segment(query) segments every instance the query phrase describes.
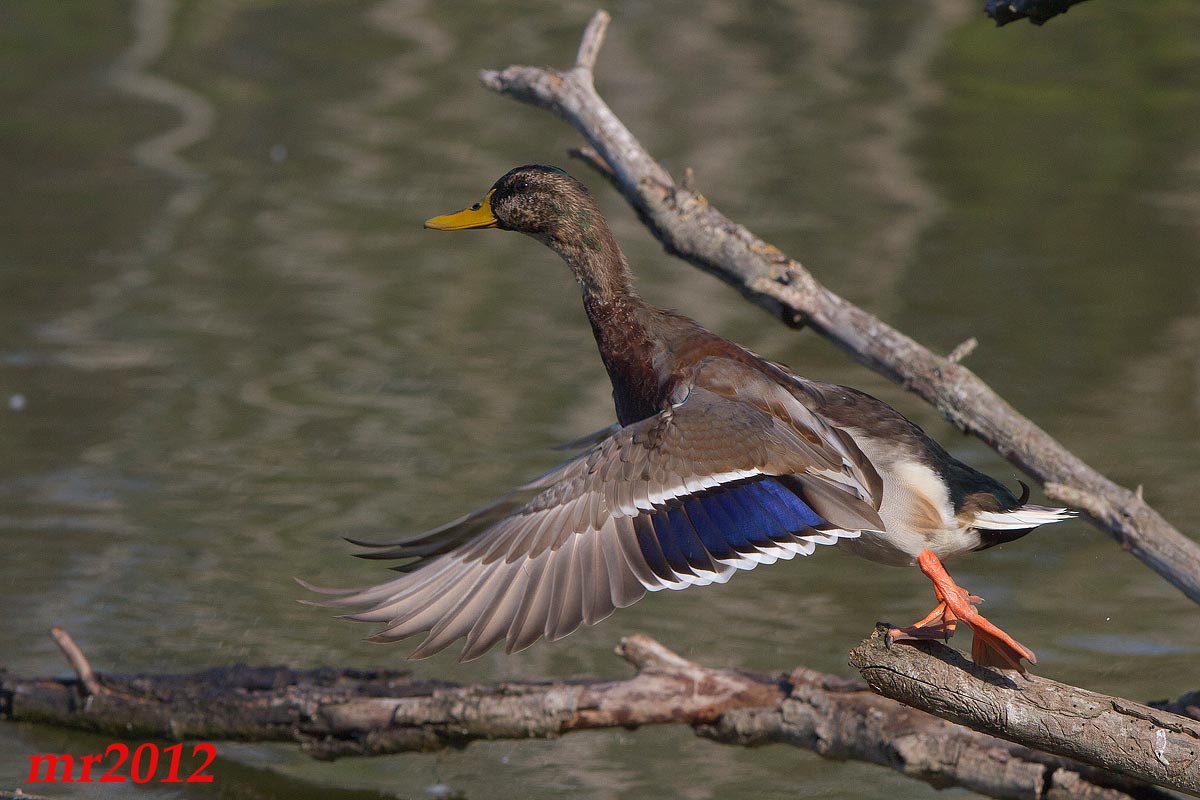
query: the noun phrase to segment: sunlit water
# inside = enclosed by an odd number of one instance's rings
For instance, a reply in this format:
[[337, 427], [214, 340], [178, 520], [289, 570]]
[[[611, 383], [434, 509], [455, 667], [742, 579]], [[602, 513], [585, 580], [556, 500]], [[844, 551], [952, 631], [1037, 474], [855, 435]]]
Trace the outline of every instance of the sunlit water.
[[[603, 182], [563, 155], [579, 139], [556, 119], [480, 90], [475, 72], [512, 63], [568, 64], [592, 6], [582, 3], [368, 3], [11, 3], [1, 11], [4, 120], [0, 127], [0, 462], [2, 662], [23, 675], [66, 671], [45, 629], [65, 625], [101, 671], [186, 670], [233, 662], [399, 667], [407, 647], [364, 644], [365, 630], [303, 605], [292, 576], [352, 586], [384, 578], [379, 565], [355, 560], [340, 535], [382, 538], [443, 522], [556, 463], [550, 446], [608, 424], [613, 412], [574, 284], [553, 255], [526, 238], [491, 231], [447, 236], [420, 230], [423, 218], [468, 204], [510, 166], [533, 161], [563, 164], [594, 186], [651, 300], [678, 309], [808, 376], [857, 385], [894, 403], [963, 458], [1015, 486], [1017, 471], [913, 397], [854, 364], [815, 335], [786, 330], [714, 280], [670, 259]], [[618, 3], [598, 72], [600, 91], [675, 175], [690, 165], [711, 202], [809, 266], [825, 283], [941, 352], [975, 335], [970, 365], [1018, 408], [1114, 480], [1135, 487], [1188, 534], [1200, 470], [1200, 14], [1189, 3], [1087, 4], [1045, 27], [991, 28], [968, 0], [907, 4], [813, 0], [740, 11], [734, 3]], [[932, 798], [935, 791], [874, 767], [830, 762], [792, 748], [736, 749], [673, 728], [575, 734], [557, 741], [478, 743], [461, 752], [315, 764], [291, 746], [221, 745], [216, 775], [226, 797], [327, 797], [334, 787], [420, 798], [438, 784], [468, 796]], [[457, 666], [452, 652], [410, 666], [416, 674], [466, 681], [628, 673], [610, 651], [620, 636], [639, 630], [706, 664], [778, 671], [799, 664], [850, 676], [845, 653], [882, 618], [904, 623], [927, 612], [933, 596], [922, 576], [828, 550], [702, 591], [657, 595], [559, 643]], [[987, 613], [1039, 652], [1040, 674], [1145, 701], [1200, 688], [1200, 609], [1094, 529], [1073, 521], [956, 564], [958, 580], [988, 600]], [[100, 740], [48, 729], [0, 725], [0, 789], [21, 786], [30, 752], [83, 751]], [[215, 797], [218, 790], [153, 787], [110, 795]]]

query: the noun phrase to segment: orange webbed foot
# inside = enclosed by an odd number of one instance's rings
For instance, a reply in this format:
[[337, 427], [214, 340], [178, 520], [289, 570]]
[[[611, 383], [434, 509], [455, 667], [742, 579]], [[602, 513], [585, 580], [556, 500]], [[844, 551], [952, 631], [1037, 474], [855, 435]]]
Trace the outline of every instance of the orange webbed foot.
[[1021, 659], [1036, 664], [1036, 658], [1033, 652], [981, 615], [975, 607], [983, 599], [969, 593], [952, 580], [935, 554], [926, 549], [918, 557], [918, 567], [932, 580], [939, 605], [922, 620], [907, 628], [889, 630], [889, 638], [894, 641], [926, 639], [948, 639], [954, 632], [959, 619], [973, 630], [972, 659], [981, 666], [993, 666], [1025, 672]]
[[939, 602], [938, 606], [923, 619], [905, 628], [893, 628], [888, 631], [889, 641], [924, 640], [938, 640], [947, 641], [954, 635], [958, 621], [956, 616], [950, 611], [945, 602]]

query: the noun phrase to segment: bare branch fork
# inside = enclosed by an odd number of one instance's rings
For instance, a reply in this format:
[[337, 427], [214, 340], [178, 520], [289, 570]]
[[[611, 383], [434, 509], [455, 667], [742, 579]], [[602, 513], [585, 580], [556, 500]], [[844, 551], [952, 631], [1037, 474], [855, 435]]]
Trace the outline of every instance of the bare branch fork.
[[[1200, 794], [1200, 723], [1160, 710], [1038, 678], [1008, 677], [967, 663], [957, 652], [936, 643], [885, 648], [877, 636], [856, 649], [852, 658], [870, 685], [802, 668], [776, 675], [709, 668], [683, 658], [646, 636], [633, 636], [621, 641], [616, 652], [638, 670], [628, 680], [561, 680], [466, 686], [412, 679], [403, 673], [235, 665], [182, 675], [90, 675], [97, 688], [80, 704], [81, 680], [28, 679], [0, 672], [0, 718], [77, 728], [115, 736], [298, 742], [311, 756], [326, 759], [461, 747], [477, 739], [553, 738], [577, 730], [682, 723], [715, 742], [743, 746], [782, 743], [811, 750], [827, 758], [875, 763], [937, 787], [959, 786], [990, 797], [1109, 800], [1168, 800], [1169, 795], [1148, 782]], [[1011, 727], [1055, 756], [968, 729], [963, 724], [1002, 735]], [[952, 722], [910, 707], [920, 704]], [[878, 696], [871, 687], [901, 701]], [[908, 675], [924, 676], [918, 686]], [[1186, 706], [1190, 694], [1173, 705]]]
[[925, 399], [962, 430], [970, 432], [1043, 484], [1047, 496], [1084, 511], [1097, 526], [1196, 602], [1200, 602], [1200, 545], [1181, 534], [1140, 496], [1107, 479], [1018, 412], [969, 369], [957, 362], [970, 350], [966, 344], [945, 359], [824, 287], [799, 263], [723, 215], [689, 185], [680, 185], [653, 159], [595, 91], [593, 69], [610, 17], [598, 10], [585, 30], [574, 67], [566, 71], [520, 66], [480, 73], [481, 83], [493, 91], [552, 112], [573, 126], [591, 146], [574, 152], [609, 178], [668, 251], [738, 288], [744, 296], [793, 326], [805, 324], [863, 363]]

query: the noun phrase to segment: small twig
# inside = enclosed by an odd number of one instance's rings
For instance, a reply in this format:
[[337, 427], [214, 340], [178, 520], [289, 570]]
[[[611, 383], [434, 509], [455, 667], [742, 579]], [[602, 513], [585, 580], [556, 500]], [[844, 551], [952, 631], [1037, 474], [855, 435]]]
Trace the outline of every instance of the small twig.
[[695, 173], [693, 167], [689, 166], [685, 168], [681, 183], [682, 187], [689, 192], [696, 192]]
[[611, 168], [598, 152], [588, 146], [568, 149], [568, 155], [585, 163], [611, 182], [615, 180], [615, 176]]
[[622, 639], [615, 649], [616, 654], [634, 666], [640, 672], [648, 670], [685, 670], [697, 666], [645, 634], [634, 634]]
[[593, 16], [583, 34], [575, 62], [575, 69], [586, 72], [590, 75], [593, 71], [599, 52], [604, 40], [606, 30], [611, 18], [607, 12], [597, 11]]
[[0, 800], [52, 800], [44, 795], [39, 795], [29, 794], [18, 788], [16, 791], [0, 790]]
[[947, 359], [950, 363], [957, 364], [971, 354], [978, 346], [978, 340], [974, 337], [970, 337], [958, 345], [948, 354]]
[[50, 630], [51, 635], [71, 666], [88, 696], [95, 696], [100, 694], [103, 690], [86, 657], [67, 631], [59, 626], [53, 626]]

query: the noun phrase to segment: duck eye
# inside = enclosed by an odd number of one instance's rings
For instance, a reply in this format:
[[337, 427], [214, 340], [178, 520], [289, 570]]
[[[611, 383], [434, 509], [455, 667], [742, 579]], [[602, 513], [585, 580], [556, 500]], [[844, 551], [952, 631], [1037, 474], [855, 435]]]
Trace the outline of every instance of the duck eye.
[[521, 180], [516, 183], [515, 188], [516, 191], [521, 192], [525, 191], [529, 189], [529, 182], [526, 180]]

